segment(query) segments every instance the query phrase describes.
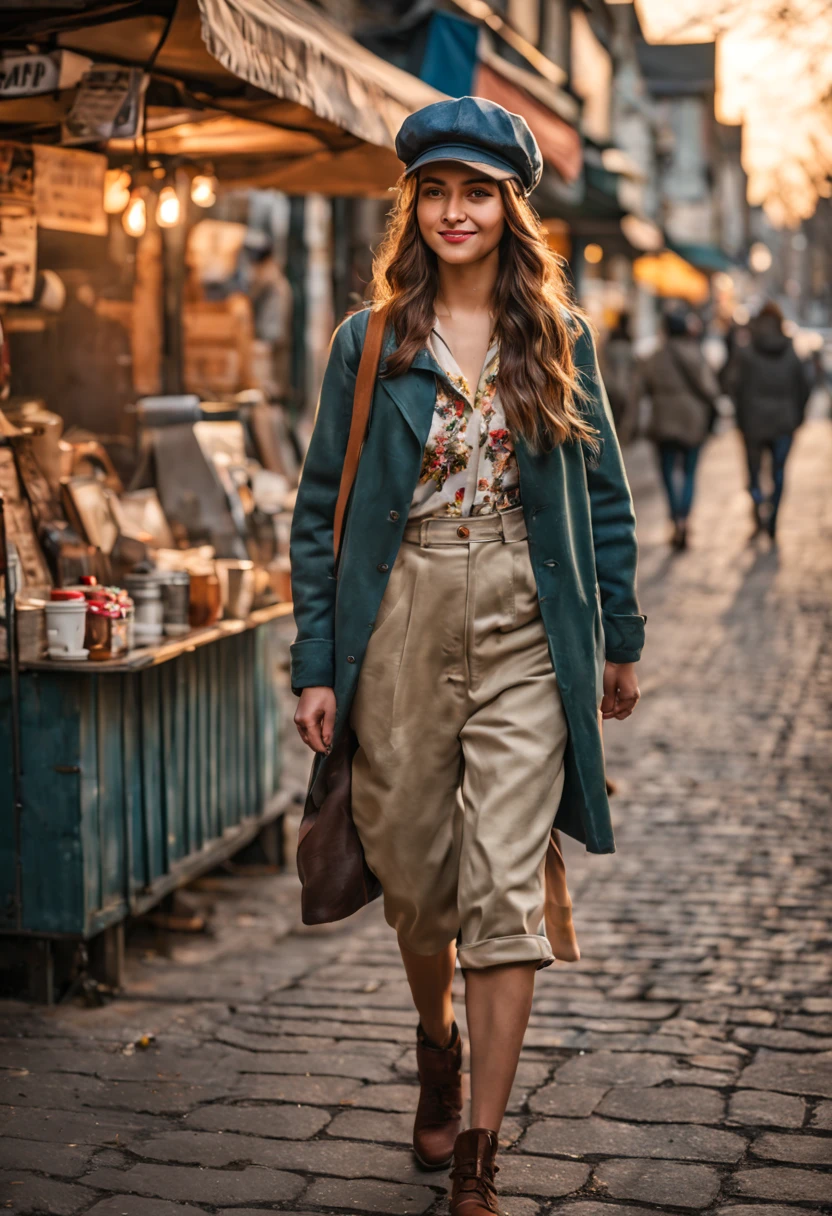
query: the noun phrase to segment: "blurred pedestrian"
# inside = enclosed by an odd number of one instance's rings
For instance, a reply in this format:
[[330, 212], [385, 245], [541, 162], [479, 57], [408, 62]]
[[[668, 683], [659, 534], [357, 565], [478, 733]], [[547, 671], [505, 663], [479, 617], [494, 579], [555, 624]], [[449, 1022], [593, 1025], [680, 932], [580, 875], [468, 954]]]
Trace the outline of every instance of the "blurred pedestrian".
[[635, 435], [639, 397], [639, 373], [630, 330], [630, 315], [624, 311], [618, 317], [603, 346], [600, 359], [602, 372], [619, 441], [622, 445], [629, 442]]
[[665, 337], [658, 349], [646, 360], [643, 370], [643, 386], [651, 401], [652, 411], [649, 434], [656, 445], [673, 527], [671, 542], [675, 549], [686, 548], [688, 521], [694, 497], [696, 467], [700, 452], [717, 416], [716, 404], [719, 388], [715, 375], [705, 360], [692, 320], [686, 312], [676, 311], [667, 314], [664, 319]]
[[[765, 529], [775, 539], [778, 513], [783, 491], [785, 467], [795, 431], [802, 422], [811, 387], [810, 380], [790, 338], [783, 330], [783, 315], [776, 303], [769, 301], [762, 308], [750, 325], [751, 341], [746, 347], [738, 348], [726, 375], [726, 386], [735, 404], [737, 423], [745, 443], [748, 469], [749, 489], [753, 505], [755, 532]], [[761, 487], [760, 478], [763, 456], [766, 451], [770, 454], [773, 489], [768, 498]]]

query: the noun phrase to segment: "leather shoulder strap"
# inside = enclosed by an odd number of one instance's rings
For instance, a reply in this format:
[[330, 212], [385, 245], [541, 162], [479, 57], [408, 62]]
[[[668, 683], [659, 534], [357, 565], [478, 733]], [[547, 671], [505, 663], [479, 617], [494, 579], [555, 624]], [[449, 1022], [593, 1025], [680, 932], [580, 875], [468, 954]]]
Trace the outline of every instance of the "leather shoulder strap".
[[372, 400], [381, 354], [386, 321], [386, 309], [372, 311], [370, 315], [355, 384], [351, 423], [333, 522], [333, 545], [336, 562], [339, 553], [347, 504], [356, 476], [359, 460], [369, 421]]

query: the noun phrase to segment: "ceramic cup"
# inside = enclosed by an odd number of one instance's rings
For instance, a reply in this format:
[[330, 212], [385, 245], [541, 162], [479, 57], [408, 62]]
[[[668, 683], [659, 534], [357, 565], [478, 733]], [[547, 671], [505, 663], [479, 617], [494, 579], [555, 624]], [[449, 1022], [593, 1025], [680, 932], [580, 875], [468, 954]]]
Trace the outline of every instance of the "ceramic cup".
[[68, 660], [86, 660], [89, 652], [84, 647], [84, 639], [86, 624], [87, 603], [83, 593], [64, 593], [64, 598], [51, 600], [45, 605], [48, 653], [51, 659]]

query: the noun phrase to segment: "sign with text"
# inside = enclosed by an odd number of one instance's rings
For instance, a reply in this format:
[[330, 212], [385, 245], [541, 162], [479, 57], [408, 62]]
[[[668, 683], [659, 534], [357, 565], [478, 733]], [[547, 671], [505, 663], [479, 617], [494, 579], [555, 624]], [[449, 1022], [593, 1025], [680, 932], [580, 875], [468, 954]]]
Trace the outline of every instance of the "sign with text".
[[8, 142], [0, 142], [0, 303], [21, 303], [32, 299], [34, 293], [37, 253], [37, 241], [34, 198], [34, 156], [32, 147]]
[[22, 54], [0, 54], [0, 100], [19, 97], [43, 95], [74, 86], [90, 63], [89, 59], [69, 51], [57, 51], [52, 53]]
[[62, 140], [63, 144], [96, 143], [113, 138], [132, 138], [141, 133], [143, 122], [143, 98], [149, 79], [141, 69], [114, 65], [96, 64], [84, 74], [71, 109], [63, 125]]
[[94, 235], [106, 235], [108, 228], [103, 203], [104, 185], [107, 162], [105, 156], [95, 153], [35, 144], [35, 201], [38, 226], [48, 229]]

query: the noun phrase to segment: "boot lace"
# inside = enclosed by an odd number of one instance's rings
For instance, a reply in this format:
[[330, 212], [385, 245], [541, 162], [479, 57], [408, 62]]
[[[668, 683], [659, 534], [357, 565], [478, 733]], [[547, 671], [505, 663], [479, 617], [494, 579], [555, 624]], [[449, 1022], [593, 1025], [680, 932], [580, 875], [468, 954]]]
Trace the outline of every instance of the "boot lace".
[[[466, 1192], [475, 1194], [490, 1204], [496, 1200], [497, 1194], [493, 1176], [499, 1172], [500, 1167], [496, 1165], [492, 1166], [491, 1176], [478, 1170], [475, 1162], [465, 1162], [460, 1165], [454, 1165], [450, 1173], [450, 1178], [459, 1181], [464, 1184], [460, 1189]], [[473, 1182], [473, 1186], [467, 1185]]]

